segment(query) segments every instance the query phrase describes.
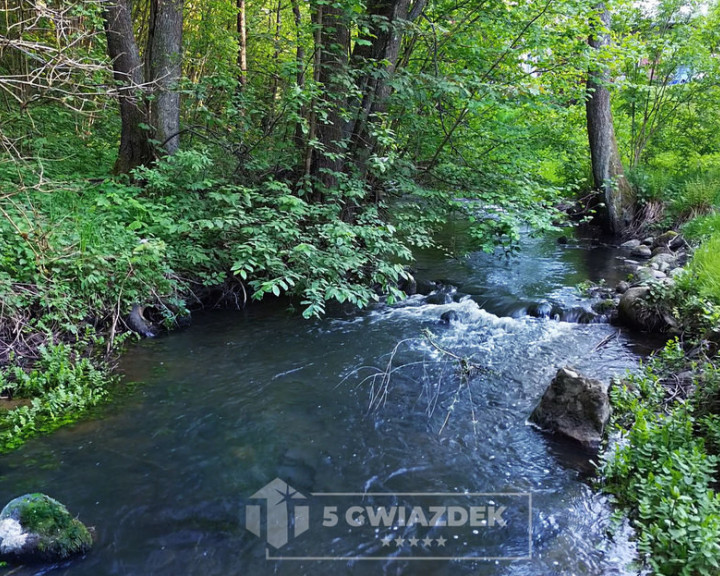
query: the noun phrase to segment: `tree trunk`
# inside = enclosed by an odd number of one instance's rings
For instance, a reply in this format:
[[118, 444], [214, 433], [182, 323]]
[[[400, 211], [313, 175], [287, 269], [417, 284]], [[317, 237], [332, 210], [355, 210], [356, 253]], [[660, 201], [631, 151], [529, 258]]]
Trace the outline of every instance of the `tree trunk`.
[[322, 121], [316, 120], [317, 139], [320, 147], [313, 155], [312, 174], [321, 186], [320, 195], [337, 186], [337, 175], [344, 170], [346, 145], [344, 134], [344, 120], [342, 116], [347, 104], [347, 82], [348, 54], [350, 42], [350, 35], [347, 16], [343, 8], [330, 4], [318, 4], [313, 11], [314, 24], [320, 27], [320, 45], [315, 47], [319, 54], [319, 63], [318, 78], [323, 87], [326, 113]]
[[370, 0], [367, 5], [367, 12], [371, 19], [371, 25], [364, 42], [356, 43], [352, 57], [353, 64], [357, 67], [365, 66], [366, 70], [360, 81], [362, 100], [352, 126], [352, 157], [362, 177], [367, 173], [367, 161], [375, 151], [377, 143], [370, 130], [371, 124], [387, 111], [388, 99], [391, 93], [390, 82], [395, 72], [403, 36], [397, 24], [417, 18], [425, 7], [426, 0], [416, 0], [410, 8], [411, 0]]
[[150, 164], [155, 157], [147, 129], [142, 126], [148, 122], [145, 103], [141, 93], [143, 81], [143, 69], [133, 31], [130, 9], [125, 0], [108, 1], [104, 14], [105, 26], [109, 55], [113, 62], [114, 78], [120, 86], [119, 104], [121, 119], [121, 140], [117, 159], [114, 168], [114, 173], [127, 173], [135, 167]]
[[[635, 201], [633, 190], [625, 178], [622, 164], [618, 151], [614, 129], [608, 85], [610, 80], [608, 68], [602, 65], [599, 69], [591, 69], [588, 74], [586, 107], [587, 125], [594, 183], [595, 188], [602, 192], [604, 207], [601, 212], [601, 223], [607, 232], [616, 236], [621, 236], [632, 221]], [[593, 32], [589, 39], [589, 45], [597, 51], [610, 44], [610, 14], [603, 3], [595, 5], [595, 10], [600, 16], [601, 29]]]
[[150, 22], [146, 55], [146, 67], [153, 82], [154, 97], [150, 107], [150, 116], [151, 124], [155, 130], [155, 138], [167, 154], [172, 154], [179, 149], [180, 115], [180, 94], [176, 88], [181, 76], [181, 61], [183, 10], [183, 0], [151, 0], [150, 13]]
[[239, 70], [238, 81], [243, 88], [247, 82], [247, 36], [246, 13], [246, 0], [237, 0], [236, 5], [238, 10], [237, 19], [237, 29], [239, 46], [238, 47], [238, 57], [237, 62]]
[[[293, 13], [296, 33], [296, 83], [299, 89], [303, 89], [305, 84], [305, 73], [304, 69], [305, 63], [305, 54], [302, 42], [302, 19], [300, 7], [298, 0], [291, 0], [291, 4]], [[302, 149], [304, 142], [304, 136], [301, 122], [297, 122], [294, 137], [297, 148]], [[300, 111], [300, 117], [305, 118], [307, 110], [304, 105]]]

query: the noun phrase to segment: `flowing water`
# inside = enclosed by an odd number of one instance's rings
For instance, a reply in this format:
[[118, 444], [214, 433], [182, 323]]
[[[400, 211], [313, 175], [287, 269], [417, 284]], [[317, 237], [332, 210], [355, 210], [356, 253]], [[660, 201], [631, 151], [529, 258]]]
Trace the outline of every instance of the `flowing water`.
[[[626, 527], [612, 531], [608, 501], [587, 487], [588, 456], [572, 446], [548, 439], [525, 422], [557, 368], [568, 364], [605, 381], [636, 366], [644, 344], [607, 324], [564, 322], [565, 311], [589, 308], [572, 287], [585, 279], [617, 281], [624, 273], [613, 249], [558, 245], [551, 239], [528, 239], [521, 256], [508, 260], [477, 254], [457, 261], [432, 252], [419, 255], [417, 276], [452, 284], [427, 297], [414, 296], [401, 304], [313, 321], [304, 321], [280, 303], [251, 307], [242, 312], [216, 311], [198, 314], [191, 329], [134, 345], [121, 362], [127, 382], [140, 382], [103, 410], [102, 417], [75, 425], [0, 458], [0, 502], [30, 491], [43, 491], [63, 502], [86, 523], [95, 527], [96, 544], [89, 556], [51, 569], [52, 574], [87, 575], [379, 574], [582, 575], [628, 574], [634, 551]], [[251, 496], [276, 477], [290, 484], [315, 511], [331, 501], [341, 511], [339, 526], [324, 527], [312, 516], [308, 532], [290, 532], [291, 543], [278, 549], [266, 544], [264, 523], [258, 537], [245, 528]], [[424, 506], [437, 503], [465, 505], [471, 497], [484, 504], [506, 505], [508, 525], [502, 528], [400, 526], [350, 527], [341, 514], [347, 506]], [[382, 542], [394, 537], [436, 539], [426, 546]], [[527, 517], [527, 496], [469, 496], [478, 493], [531, 493], [532, 509]], [[42, 574], [47, 568], [23, 567], [14, 574]], [[551, 310], [544, 318], [527, 316], [526, 310]], [[307, 558], [303, 560], [271, 560], [277, 555]], [[439, 548], [439, 537], [450, 539], [444, 551]], [[442, 314], [453, 310], [450, 322], [441, 322]], [[443, 493], [431, 498], [416, 493]]]

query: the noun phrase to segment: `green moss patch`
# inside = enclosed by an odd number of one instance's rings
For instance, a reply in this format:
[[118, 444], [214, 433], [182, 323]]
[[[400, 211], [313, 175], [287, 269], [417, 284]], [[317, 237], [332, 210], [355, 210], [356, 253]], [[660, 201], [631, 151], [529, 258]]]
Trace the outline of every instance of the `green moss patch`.
[[72, 516], [63, 504], [43, 494], [36, 493], [22, 496], [11, 501], [0, 513], [0, 520], [11, 519], [18, 521], [28, 536], [26, 545], [13, 554], [27, 560], [49, 561], [63, 559], [88, 552], [92, 545], [92, 537], [87, 528], [78, 520]]

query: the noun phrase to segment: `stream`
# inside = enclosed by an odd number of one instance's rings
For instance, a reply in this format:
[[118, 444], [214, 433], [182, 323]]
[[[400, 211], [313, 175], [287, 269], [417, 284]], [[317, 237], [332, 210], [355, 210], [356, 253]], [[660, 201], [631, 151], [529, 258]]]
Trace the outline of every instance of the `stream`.
[[[572, 445], [548, 438], [526, 423], [557, 369], [567, 364], [604, 381], [635, 367], [652, 343], [605, 323], [580, 323], [590, 304], [574, 287], [584, 280], [616, 282], [626, 275], [618, 251], [581, 242], [562, 245], [551, 238], [526, 238], [521, 255], [507, 259], [478, 253], [456, 260], [434, 250], [418, 254], [417, 277], [445, 284], [429, 296], [416, 295], [394, 306], [380, 305], [359, 314], [338, 310], [321, 320], [304, 321], [281, 300], [239, 310], [197, 313], [191, 328], [131, 346], [119, 365], [127, 388], [95, 417], [34, 441], [0, 459], [0, 502], [40, 490], [61, 501], [95, 532], [95, 547], [87, 557], [52, 567], [21, 567], [12, 574], [94, 575], [449, 574], [527, 576], [636, 574], [627, 566], [636, 556], [628, 527], [613, 527], [608, 499], [591, 489], [589, 456]], [[450, 526], [450, 508], [439, 526], [415, 514], [415, 522], [371, 522], [376, 511], [438, 507], [454, 507], [457, 526]], [[269, 506], [278, 493], [293, 523], [280, 517], [288, 544], [270, 545]], [[505, 526], [463, 520], [471, 506], [483, 509], [488, 520], [503, 507]], [[449, 322], [440, 321], [446, 312], [454, 312]], [[348, 521], [362, 515], [363, 526]]]

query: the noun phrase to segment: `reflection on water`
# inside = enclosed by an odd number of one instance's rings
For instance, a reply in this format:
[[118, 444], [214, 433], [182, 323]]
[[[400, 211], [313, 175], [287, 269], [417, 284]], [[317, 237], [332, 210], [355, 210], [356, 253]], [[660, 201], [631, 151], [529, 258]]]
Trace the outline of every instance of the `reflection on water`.
[[[104, 417], [59, 432], [0, 459], [0, 501], [31, 491], [44, 491], [62, 501], [86, 523], [96, 527], [97, 545], [88, 557], [57, 568], [52, 574], [228, 575], [233, 574], [461, 574], [537, 576], [556, 574], [598, 575], [623, 574], [633, 552], [623, 532], [614, 544], [608, 537], [611, 510], [603, 497], [592, 492], [580, 478], [587, 473], [587, 457], [571, 447], [546, 439], [525, 423], [555, 371], [566, 363], [605, 380], [636, 365], [635, 343], [621, 332], [600, 349], [595, 346], [616, 330], [611, 326], [502, 315], [503, 305], [534, 300], [581, 301], [568, 287], [614, 265], [615, 253], [556, 245], [552, 240], [533, 240], [521, 257], [505, 262], [479, 254], [458, 262], [427, 254], [420, 257], [420, 275], [457, 284], [459, 297], [445, 304], [430, 304], [419, 295], [396, 307], [379, 307], [361, 315], [308, 322], [270, 305], [239, 312], [211, 312], [199, 315], [192, 329], [136, 346], [122, 359], [127, 380], [145, 382], [106, 409]], [[264, 542], [243, 528], [245, 499], [278, 476], [302, 493], [530, 492], [533, 498], [531, 561], [299, 561], [267, 561]], [[351, 530], [330, 541], [311, 529], [292, 544], [308, 556], [368, 556], [380, 549], [381, 530], [374, 541]], [[445, 350], [482, 368], [466, 375], [458, 371], [458, 361]], [[442, 313], [455, 311], [454, 321], [441, 323]], [[472, 556], [472, 533], [462, 535]], [[38, 569], [22, 568], [16, 574], [36, 574]]]

